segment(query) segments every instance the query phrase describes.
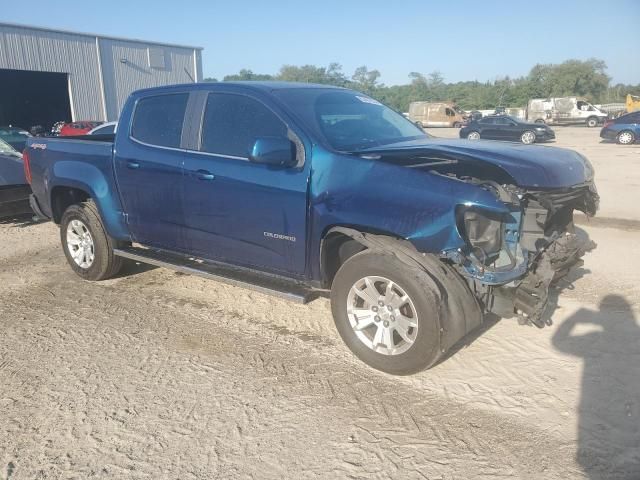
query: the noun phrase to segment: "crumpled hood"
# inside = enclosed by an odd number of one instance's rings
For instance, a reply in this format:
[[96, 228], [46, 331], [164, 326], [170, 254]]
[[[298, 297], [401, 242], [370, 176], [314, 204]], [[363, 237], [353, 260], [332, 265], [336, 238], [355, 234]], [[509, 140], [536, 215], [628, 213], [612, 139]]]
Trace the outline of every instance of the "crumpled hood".
[[501, 168], [521, 187], [556, 188], [569, 187], [593, 181], [593, 168], [586, 158], [575, 151], [554, 147], [485, 141], [477, 141], [429, 138], [376, 147], [359, 151], [358, 153], [409, 153], [435, 155], [441, 154], [451, 158], [458, 158], [462, 161], [486, 163]]

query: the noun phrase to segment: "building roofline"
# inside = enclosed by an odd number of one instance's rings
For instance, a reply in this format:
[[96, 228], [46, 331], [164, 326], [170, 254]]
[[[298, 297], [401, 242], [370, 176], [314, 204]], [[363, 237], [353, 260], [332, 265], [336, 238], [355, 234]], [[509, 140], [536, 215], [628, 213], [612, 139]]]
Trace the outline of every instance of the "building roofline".
[[122, 41], [140, 43], [146, 44], [190, 49], [195, 50], [203, 50], [203, 47], [168, 43], [139, 39], [106, 35], [92, 33], [82, 32], [53, 28], [15, 23], [5, 22], [0, 22], [0, 27], [7, 27], [27, 29], [41, 31], [58, 33], [82, 36], [101, 39], [117, 40]]

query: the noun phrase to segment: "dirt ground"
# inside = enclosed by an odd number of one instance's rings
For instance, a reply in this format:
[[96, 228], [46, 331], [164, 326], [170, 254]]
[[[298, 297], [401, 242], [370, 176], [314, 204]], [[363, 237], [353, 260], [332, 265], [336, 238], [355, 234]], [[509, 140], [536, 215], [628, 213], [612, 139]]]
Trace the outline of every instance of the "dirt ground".
[[[118, 278], [99, 283], [82, 282], [66, 264], [55, 224], [23, 221], [0, 223], [0, 480], [117, 478], [152, 479], [400, 478], [405, 479], [640, 479], [640, 273], [636, 257], [640, 240], [639, 218], [640, 148], [600, 144], [595, 129], [559, 128], [557, 145], [579, 145], [596, 167], [603, 217], [621, 220], [614, 224], [591, 223], [582, 226], [598, 245], [558, 294], [551, 328], [518, 327], [516, 320], [487, 318], [484, 326], [434, 369], [409, 377], [394, 377], [372, 370], [354, 358], [337, 337], [326, 298], [303, 306], [223, 284], [133, 264]], [[458, 132], [437, 130], [443, 136]]]

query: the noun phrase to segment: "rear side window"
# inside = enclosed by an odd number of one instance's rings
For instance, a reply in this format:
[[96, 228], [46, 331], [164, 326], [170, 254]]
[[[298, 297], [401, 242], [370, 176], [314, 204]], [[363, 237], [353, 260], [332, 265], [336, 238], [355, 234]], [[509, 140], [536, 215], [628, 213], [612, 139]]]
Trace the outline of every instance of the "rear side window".
[[287, 127], [275, 114], [260, 102], [244, 95], [232, 94], [219, 94], [213, 93], [208, 96], [202, 127], [201, 150], [210, 153], [244, 158], [248, 158], [251, 150], [257, 138], [262, 137], [287, 137]]
[[176, 148], [180, 147], [183, 122], [188, 99], [188, 93], [152, 96], [143, 98], [137, 102], [131, 132], [131, 136], [135, 139], [148, 144], [160, 146]]
[[486, 118], [481, 118], [479, 121], [479, 123], [486, 124], [494, 124], [494, 119], [492, 118], [484, 117]]

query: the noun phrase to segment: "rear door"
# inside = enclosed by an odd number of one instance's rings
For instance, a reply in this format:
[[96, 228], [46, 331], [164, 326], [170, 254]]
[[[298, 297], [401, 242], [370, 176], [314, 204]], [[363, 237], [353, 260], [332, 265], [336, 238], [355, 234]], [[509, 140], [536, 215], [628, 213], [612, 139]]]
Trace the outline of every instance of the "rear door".
[[135, 104], [128, 133], [123, 125], [118, 130], [115, 154], [114, 158], [116, 178], [130, 231], [135, 241], [147, 245], [176, 250], [184, 250], [183, 227], [183, 213], [181, 192], [184, 150], [181, 146], [182, 131], [189, 95], [188, 91], [153, 95], [140, 98]]
[[[204, 108], [199, 151], [188, 151], [185, 158], [184, 190], [186, 239], [189, 250], [208, 258], [267, 271], [300, 274], [304, 274], [309, 165], [304, 163], [304, 147], [281, 113], [277, 113], [259, 99], [248, 94], [211, 92], [203, 101]], [[258, 137], [280, 137], [297, 138], [298, 150], [298, 165], [290, 168], [279, 168], [249, 162], [249, 155], [255, 141]]]
[[495, 117], [484, 117], [478, 120], [478, 124], [480, 125], [480, 132], [481, 138], [486, 139], [497, 139], [497, 128], [495, 125]]

